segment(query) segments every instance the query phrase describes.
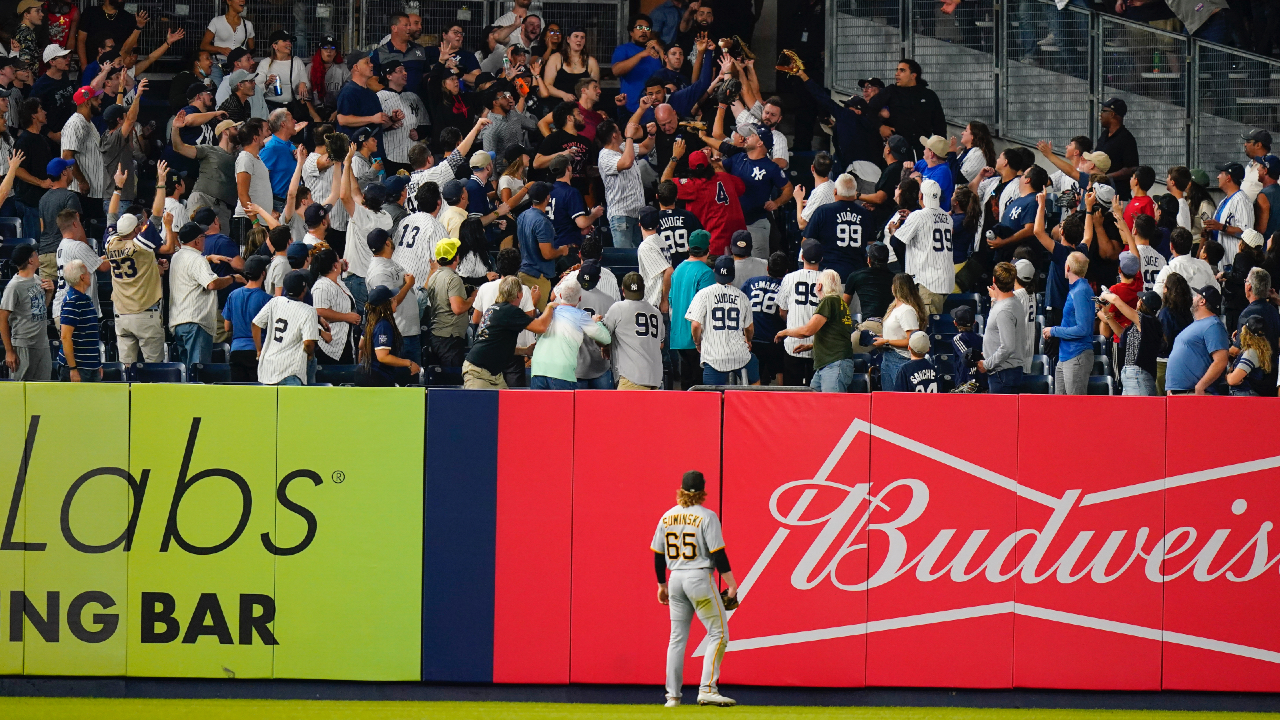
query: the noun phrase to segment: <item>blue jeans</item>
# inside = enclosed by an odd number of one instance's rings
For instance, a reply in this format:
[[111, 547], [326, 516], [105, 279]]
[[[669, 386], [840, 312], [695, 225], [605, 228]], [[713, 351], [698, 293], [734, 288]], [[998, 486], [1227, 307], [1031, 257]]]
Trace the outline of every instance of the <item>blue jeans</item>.
[[600, 376], [593, 379], [579, 379], [576, 384], [576, 389], [585, 389], [608, 390], [616, 389], [611, 370], [607, 370]]
[[819, 392], [829, 392], [842, 393], [846, 392], [852, 380], [854, 374], [854, 364], [852, 358], [846, 358], [828, 364], [816, 370], [809, 386]]
[[638, 219], [626, 216], [610, 216], [609, 225], [613, 240], [614, 247], [623, 248], [637, 248], [641, 240]]
[[411, 360], [419, 365], [422, 365], [422, 355], [421, 334], [415, 335], [406, 335], [402, 336], [402, 342], [400, 358]]
[[546, 376], [533, 376], [531, 380], [530, 389], [537, 390], [573, 390], [577, 389], [577, 382], [564, 380]]
[[881, 368], [881, 391], [902, 391], [899, 379], [899, 371], [909, 360], [894, 350], [888, 348], [882, 353]]
[[999, 371], [988, 373], [988, 393], [993, 394], [1018, 394], [1023, 378], [1023, 370], [1020, 366]]
[[294, 374], [285, 378], [276, 384], [279, 386], [303, 386], [304, 382]]
[[[79, 369], [80, 382], [102, 382], [102, 368], [96, 368], [94, 369]], [[59, 365], [59, 377], [62, 382], [70, 382], [70, 372], [71, 368]]]
[[29, 206], [20, 201], [15, 200], [15, 210], [22, 222], [22, 237], [39, 239], [41, 233], [40, 226], [40, 216], [38, 206]]
[[1131, 396], [1156, 396], [1156, 385], [1154, 377], [1137, 365], [1130, 365], [1121, 368], [1121, 377], [1122, 395]]
[[351, 293], [357, 309], [356, 311], [364, 317], [365, 313], [365, 309], [368, 299], [368, 291], [364, 277], [349, 273], [343, 278], [343, 282]]
[[1223, 9], [1216, 12], [1192, 34], [1195, 39], [1226, 45], [1231, 45], [1231, 29]]
[[189, 368], [195, 363], [208, 364], [212, 362], [212, 336], [197, 323], [182, 323], [173, 328], [173, 332], [179, 346], [179, 361]]
[[314, 353], [312, 356], [308, 358], [307, 367], [307, 380], [306, 385], [316, 385], [316, 375], [318, 364], [318, 359]]
[[741, 368], [727, 372], [720, 371], [705, 363], [701, 363], [704, 385], [722, 385], [741, 384], [741, 373], [746, 372], [746, 384], [754, 384], [759, 382], [759, 363], [756, 355], [751, 355], [747, 364]]

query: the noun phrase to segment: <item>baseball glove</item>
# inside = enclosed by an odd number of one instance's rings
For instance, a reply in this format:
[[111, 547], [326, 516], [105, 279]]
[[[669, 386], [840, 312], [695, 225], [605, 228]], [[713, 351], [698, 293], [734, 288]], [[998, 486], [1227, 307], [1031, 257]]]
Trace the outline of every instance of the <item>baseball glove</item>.
[[729, 611], [737, 609], [739, 606], [739, 601], [737, 597], [729, 597], [727, 589], [720, 592], [725, 610]]
[[734, 35], [733, 39], [736, 45], [740, 48], [742, 57], [749, 60], [754, 60], [756, 56], [745, 41], [742, 40], [738, 35]]
[[794, 76], [805, 70], [805, 65], [797, 53], [788, 49], [783, 49], [780, 53], [776, 67], [776, 70]]
[[735, 78], [729, 78], [721, 82], [714, 95], [715, 101], [719, 104], [731, 105], [740, 96], [741, 90], [741, 82]]

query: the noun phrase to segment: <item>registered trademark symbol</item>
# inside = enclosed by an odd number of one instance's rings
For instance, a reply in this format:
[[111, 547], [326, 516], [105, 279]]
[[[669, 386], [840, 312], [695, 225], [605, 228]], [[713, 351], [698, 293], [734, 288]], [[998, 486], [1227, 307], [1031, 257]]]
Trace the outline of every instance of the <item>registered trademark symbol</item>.
[[341, 471], [334, 471], [332, 475], [331, 474], [331, 479], [334, 483], [339, 484], [343, 483], [345, 479], [345, 474]]

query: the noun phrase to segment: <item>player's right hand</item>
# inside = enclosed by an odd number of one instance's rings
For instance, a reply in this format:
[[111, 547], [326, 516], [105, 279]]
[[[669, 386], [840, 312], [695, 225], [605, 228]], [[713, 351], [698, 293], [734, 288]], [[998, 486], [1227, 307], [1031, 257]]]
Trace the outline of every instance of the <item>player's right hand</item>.
[[668, 605], [669, 603], [669, 595], [666, 585], [659, 585], [657, 595], [659, 604]]
[[16, 351], [10, 351], [5, 352], [5, 364], [11, 372], [17, 372], [17, 358]]

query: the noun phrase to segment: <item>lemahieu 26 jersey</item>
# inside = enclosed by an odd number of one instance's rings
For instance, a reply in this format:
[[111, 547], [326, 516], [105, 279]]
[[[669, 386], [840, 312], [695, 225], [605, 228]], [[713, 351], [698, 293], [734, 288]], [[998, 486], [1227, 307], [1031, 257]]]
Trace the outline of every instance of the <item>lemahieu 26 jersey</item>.
[[715, 369], [725, 373], [743, 368], [750, 360], [751, 352], [744, 331], [754, 323], [750, 300], [741, 290], [730, 285], [717, 283], [699, 290], [692, 300], [684, 319], [701, 324], [701, 360]]
[[[788, 274], [783, 278], [777, 298], [779, 309], [787, 312], [786, 321], [788, 329], [803, 327], [810, 320], [820, 301], [818, 289], [819, 272], [815, 270], [801, 269]], [[803, 339], [788, 337], [784, 339], [784, 347], [789, 354], [795, 357], [812, 358], [812, 350], [797, 352], [793, 349], [798, 345], [812, 343], [810, 338]]]
[[936, 208], [922, 208], [911, 213], [894, 235], [906, 245], [905, 272], [913, 277], [916, 282], [932, 292], [945, 295], [953, 292], [955, 280], [955, 268], [952, 249], [954, 225], [951, 214]]
[[710, 554], [724, 548], [724, 542], [720, 523], [715, 513], [698, 504], [687, 508], [677, 505], [664, 514], [657, 526], [651, 548], [656, 553], [665, 556], [667, 567], [670, 571], [703, 569], [710, 570], [715, 566]]
[[317, 314], [313, 307], [300, 301], [281, 296], [272, 298], [255, 316], [253, 323], [262, 329], [262, 348], [258, 363], [258, 379], [263, 385], [277, 384], [289, 376], [296, 376], [305, 382], [307, 378], [307, 357], [304, 346], [306, 340], [319, 340], [319, 328]]

